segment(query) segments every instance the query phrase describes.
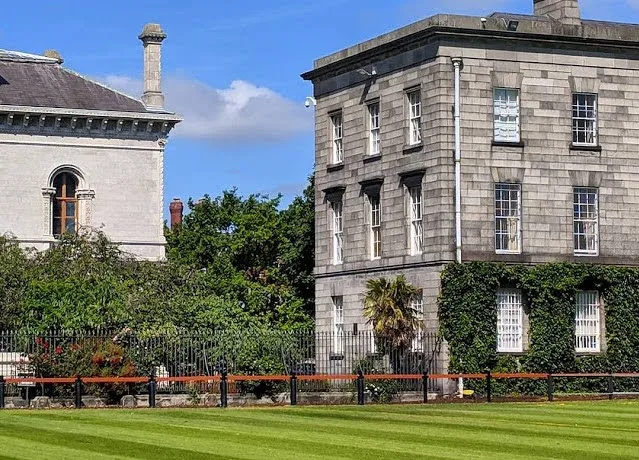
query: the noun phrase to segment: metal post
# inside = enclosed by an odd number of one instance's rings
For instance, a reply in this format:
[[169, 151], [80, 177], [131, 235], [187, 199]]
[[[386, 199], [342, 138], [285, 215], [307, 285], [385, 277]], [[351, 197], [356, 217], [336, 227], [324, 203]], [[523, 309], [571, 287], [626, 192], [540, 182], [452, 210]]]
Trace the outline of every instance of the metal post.
[[428, 382], [429, 378], [427, 372], [424, 372], [422, 379], [423, 381], [423, 402], [426, 403], [428, 402]]
[[290, 380], [290, 402], [291, 406], [293, 406], [297, 405], [297, 401], [298, 385], [297, 377], [295, 372], [294, 371], [291, 375]]
[[360, 369], [358, 372], [357, 382], [357, 401], [358, 405], [364, 405], [365, 401], [364, 394], [364, 377], [363, 373]]
[[491, 372], [490, 370], [486, 370], [486, 381], [487, 401], [488, 403], [492, 402], [492, 379]]
[[81, 379], [78, 375], [75, 382], [75, 408], [79, 410], [82, 406], [82, 400], [83, 384]]
[[548, 374], [547, 379], [547, 395], [548, 401], [552, 402], [554, 399], [554, 378], [552, 374]]
[[221, 407], [225, 409], [228, 405], [228, 386], [227, 375], [226, 371], [223, 371], [221, 375], [220, 387], [220, 391]]
[[156, 406], [156, 382], [155, 377], [153, 372], [152, 372], [149, 378], [148, 386], [149, 398], [149, 407], [151, 408], [155, 408]]
[[5, 382], [4, 378], [1, 374], [0, 377], [0, 409], [6, 408], [5, 407], [4, 397], [5, 393]]
[[611, 372], [607, 378], [608, 383], [608, 387], [609, 399], [612, 400], [614, 396], [614, 376]]

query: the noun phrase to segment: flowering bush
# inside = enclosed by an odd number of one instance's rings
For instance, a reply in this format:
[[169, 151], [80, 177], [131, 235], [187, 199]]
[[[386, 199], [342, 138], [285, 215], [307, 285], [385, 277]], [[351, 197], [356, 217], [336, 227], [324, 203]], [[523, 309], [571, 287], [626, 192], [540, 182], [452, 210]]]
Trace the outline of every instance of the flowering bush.
[[[58, 344], [53, 348], [47, 340], [40, 338], [36, 338], [34, 352], [29, 355], [29, 362], [37, 377], [73, 377], [77, 376], [106, 377], [131, 377], [137, 374], [136, 366], [126, 354], [122, 346], [111, 340], [87, 338], [77, 342]], [[122, 396], [128, 393], [129, 389], [127, 385], [119, 384], [87, 384], [84, 392], [106, 399], [106, 403], [117, 403]], [[48, 394], [58, 396], [70, 396], [72, 389], [68, 386], [56, 385], [47, 389]]]

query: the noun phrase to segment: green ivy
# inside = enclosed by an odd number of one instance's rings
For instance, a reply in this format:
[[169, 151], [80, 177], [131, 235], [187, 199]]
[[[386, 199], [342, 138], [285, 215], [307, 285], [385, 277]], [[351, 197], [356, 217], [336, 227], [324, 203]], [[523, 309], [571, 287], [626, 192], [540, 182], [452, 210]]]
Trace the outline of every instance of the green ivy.
[[[451, 264], [443, 271], [439, 310], [441, 333], [448, 343], [450, 354], [449, 372], [476, 373], [489, 369], [495, 372], [639, 372], [639, 268], [612, 267], [583, 264], [558, 263], [530, 266], [483, 262], [473, 262], [462, 264]], [[518, 355], [498, 354], [496, 341], [497, 315], [496, 293], [499, 288], [516, 288], [522, 291], [525, 312], [529, 320], [528, 351]], [[578, 290], [598, 290], [603, 299], [607, 345], [605, 351], [596, 355], [577, 355], [574, 350], [575, 295]], [[496, 393], [542, 394], [546, 387], [546, 381], [495, 381]], [[556, 385], [557, 391], [605, 391], [606, 379], [558, 379]], [[639, 389], [636, 379], [616, 379], [616, 390]], [[468, 382], [480, 393], [484, 388], [481, 381]]]

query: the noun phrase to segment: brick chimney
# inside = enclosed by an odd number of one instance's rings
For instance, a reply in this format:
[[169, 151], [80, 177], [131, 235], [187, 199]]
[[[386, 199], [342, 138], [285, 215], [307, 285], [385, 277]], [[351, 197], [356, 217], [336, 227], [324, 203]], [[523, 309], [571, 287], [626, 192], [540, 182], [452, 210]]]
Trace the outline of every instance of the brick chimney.
[[548, 16], [559, 21], [564, 24], [573, 25], [580, 25], [581, 23], [580, 12], [578, 0], [533, 0], [535, 16]]
[[167, 37], [159, 24], [150, 23], [145, 25], [143, 31], [138, 37], [143, 42], [144, 50], [144, 91], [142, 100], [149, 110], [163, 110], [164, 106], [164, 96], [161, 89], [161, 51], [162, 41]]
[[170, 227], [172, 230], [176, 228], [182, 224], [183, 214], [183, 209], [184, 207], [182, 201], [178, 198], [173, 198], [173, 199], [169, 206], [170, 214]]

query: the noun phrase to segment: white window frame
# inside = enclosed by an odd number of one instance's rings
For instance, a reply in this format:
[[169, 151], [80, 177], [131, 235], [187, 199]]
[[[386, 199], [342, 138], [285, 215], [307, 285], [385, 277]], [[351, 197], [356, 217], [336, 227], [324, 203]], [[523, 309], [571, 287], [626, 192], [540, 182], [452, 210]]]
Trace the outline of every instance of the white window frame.
[[407, 92], [406, 94], [407, 98], [408, 110], [409, 145], [416, 145], [422, 143], [421, 120], [422, 112], [421, 89], [415, 89]]
[[343, 163], [344, 159], [343, 138], [343, 117], [341, 112], [330, 115], [331, 122], [332, 142], [332, 164], [339, 164]]
[[598, 95], [593, 93], [573, 93], [572, 110], [572, 145], [593, 146], [598, 146]]
[[573, 187], [573, 239], [574, 255], [579, 256], [597, 256], [599, 252], [599, 189], [594, 187]]
[[381, 145], [380, 128], [381, 124], [380, 101], [376, 101], [368, 104], [368, 115], [369, 137], [369, 156], [381, 155]]
[[424, 331], [424, 312], [423, 295], [423, 291], [420, 291], [418, 295], [411, 299], [410, 306], [415, 312], [415, 315], [418, 322], [418, 326], [416, 330], [416, 335], [412, 342], [412, 352], [420, 352], [424, 351], [422, 345], [423, 345]]
[[501, 353], [515, 353], [523, 351], [523, 304], [521, 291], [513, 289], [498, 289], [497, 294], [497, 351]]
[[335, 266], [343, 263], [343, 204], [341, 200], [337, 201], [330, 202], [331, 212], [331, 219], [332, 223], [331, 227], [332, 237], [332, 259]]
[[333, 354], [338, 355], [343, 355], [344, 353], [345, 338], [344, 321], [344, 313], [343, 296], [332, 296], [333, 314]]
[[421, 185], [407, 187], [409, 199], [409, 223], [410, 255], [418, 255], [423, 253], [423, 208], [422, 189]]
[[511, 88], [493, 88], [493, 95], [494, 127], [494, 140], [500, 142], [520, 142], [520, 93], [519, 89]]
[[576, 296], [575, 329], [575, 351], [579, 353], [597, 353], [601, 351], [601, 306], [599, 293], [596, 291], [577, 291]]
[[[496, 183], [494, 188], [495, 194], [495, 249], [497, 254], [520, 254], [522, 250], [521, 239], [521, 184], [517, 183]], [[505, 237], [505, 247], [501, 247], [504, 243], [503, 237]]]
[[368, 195], [370, 224], [369, 233], [369, 252], [371, 260], [381, 259], [381, 221], [382, 215], [380, 194], [372, 194]]

